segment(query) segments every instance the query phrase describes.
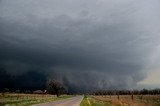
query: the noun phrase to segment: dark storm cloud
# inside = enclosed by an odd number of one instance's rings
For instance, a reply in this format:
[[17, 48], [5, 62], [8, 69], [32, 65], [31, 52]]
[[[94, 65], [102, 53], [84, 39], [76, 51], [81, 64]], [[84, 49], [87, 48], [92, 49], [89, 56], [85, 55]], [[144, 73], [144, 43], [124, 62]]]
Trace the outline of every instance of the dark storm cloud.
[[91, 89], [100, 88], [129, 88], [136, 86], [137, 82], [142, 80], [145, 76], [144, 70], [146, 70], [148, 63], [148, 58], [154, 46], [158, 45], [159, 38], [157, 38], [158, 34], [158, 18], [160, 15], [158, 11], [157, 0], [153, 2], [149, 1], [127, 0], [117, 1], [107, 0], [109, 1], [99, 0], [90, 0], [86, 1], [70, 0], [66, 1], [64, 0], [60, 1], [56, 0], [55, 1], [49, 0], [44, 1], [42, 0], [37, 1], [31, 0], [19, 0], [15, 1], [3, 0], [0, 5], [0, 59], [1, 67], [5, 67], [8, 72], [14, 75], [23, 75], [29, 70], [33, 69], [39, 72], [43, 72], [48, 75], [48, 78], [52, 78], [59, 79], [68, 85], [78, 88]]

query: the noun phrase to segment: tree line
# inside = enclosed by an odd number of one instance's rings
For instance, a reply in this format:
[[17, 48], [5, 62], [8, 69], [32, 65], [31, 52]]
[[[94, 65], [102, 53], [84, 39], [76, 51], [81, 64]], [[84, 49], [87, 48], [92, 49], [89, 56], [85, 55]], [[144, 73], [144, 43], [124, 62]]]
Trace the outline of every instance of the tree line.
[[88, 94], [95, 95], [149, 95], [147, 94], [152, 95], [156, 95], [160, 94], [160, 89], [156, 88], [158, 89], [149, 89], [135, 90], [98, 90], [90, 93]]
[[68, 89], [67, 88], [64, 84], [59, 81], [53, 79], [51, 80], [47, 80], [47, 76], [43, 73], [38, 72], [33, 70], [29, 71], [26, 73], [22, 75], [18, 76], [13, 76], [8, 73], [7, 72], [4, 68], [0, 68], [0, 92], [4, 93], [6, 92], [23, 93], [34, 93], [35, 90], [37, 94], [38, 93], [44, 93], [53, 94], [59, 96], [64, 93], [66, 94], [68, 93]]

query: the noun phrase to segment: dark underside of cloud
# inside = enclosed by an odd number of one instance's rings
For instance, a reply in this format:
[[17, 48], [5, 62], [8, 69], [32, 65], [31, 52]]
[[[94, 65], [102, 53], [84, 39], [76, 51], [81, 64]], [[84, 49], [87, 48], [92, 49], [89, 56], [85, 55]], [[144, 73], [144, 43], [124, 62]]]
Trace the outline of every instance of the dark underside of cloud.
[[[81, 91], [81, 92], [98, 89], [128, 89], [136, 87], [137, 83], [145, 78], [145, 74], [144, 70], [146, 70], [148, 57], [153, 48], [158, 43], [156, 31], [159, 30], [155, 28], [154, 24], [158, 18], [151, 18], [155, 13], [156, 5], [154, 9], [146, 7], [148, 6], [152, 7], [156, 4], [156, 0], [152, 3], [143, 1], [139, 2], [138, 0], [123, 0], [120, 2], [116, 1], [90, 0], [86, 1], [70, 0], [67, 2], [64, 0], [60, 1], [56, 0], [45, 0], [47, 1], [40, 0], [37, 2], [33, 0], [18, 0], [14, 1], [6, 0], [1, 0], [0, 3], [0, 75], [1, 89], [5, 88], [20, 89], [45, 89], [45, 84], [48, 79], [56, 79], [68, 86], [69, 90], [74, 92]], [[157, 17], [160, 15], [156, 13]], [[149, 35], [154, 34], [152, 37]]]

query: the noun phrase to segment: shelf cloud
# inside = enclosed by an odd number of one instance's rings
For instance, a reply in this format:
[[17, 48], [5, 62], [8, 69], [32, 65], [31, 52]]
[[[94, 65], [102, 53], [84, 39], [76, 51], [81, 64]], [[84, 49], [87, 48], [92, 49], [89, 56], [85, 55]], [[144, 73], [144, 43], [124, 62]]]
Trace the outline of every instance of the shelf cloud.
[[14, 1], [8, 0], [1, 0], [0, 3], [0, 67], [4, 69], [12, 76], [22, 78], [19, 76], [29, 75], [29, 70], [34, 70], [34, 73], [42, 73], [45, 75], [35, 74], [40, 77], [47, 77], [43, 79], [56, 79], [62, 81], [63, 83], [71, 88], [76, 88], [77, 90], [84, 91], [90, 89], [94, 90], [95, 89], [130, 89], [136, 87], [138, 82], [146, 78], [146, 72], [152, 69], [150, 61], [154, 55], [155, 48], [159, 46], [160, 39], [159, 35], [160, 31], [160, 15], [159, 11], [160, 9], [158, 0], [151, 1], [149, 0], [120, 0], [122, 1], [114, 0], [60, 0], [18, 0]]

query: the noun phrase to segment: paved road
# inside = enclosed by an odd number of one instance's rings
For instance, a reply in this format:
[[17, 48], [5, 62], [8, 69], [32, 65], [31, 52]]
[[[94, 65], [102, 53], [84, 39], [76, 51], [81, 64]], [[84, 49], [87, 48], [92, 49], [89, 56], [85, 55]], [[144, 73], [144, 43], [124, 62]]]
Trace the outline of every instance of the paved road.
[[34, 105], [31, 106], [79, 106], [83, 98], [83, 96], [75, 96], [77, 97], [67, 98], [69, 99], [60, 100], [52, 102], [46, 103]]

